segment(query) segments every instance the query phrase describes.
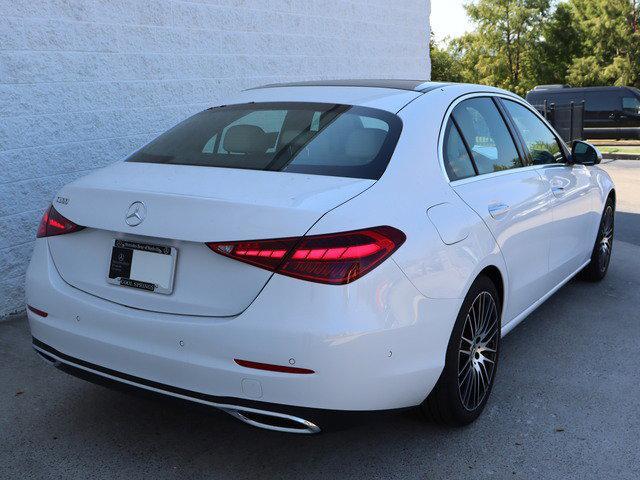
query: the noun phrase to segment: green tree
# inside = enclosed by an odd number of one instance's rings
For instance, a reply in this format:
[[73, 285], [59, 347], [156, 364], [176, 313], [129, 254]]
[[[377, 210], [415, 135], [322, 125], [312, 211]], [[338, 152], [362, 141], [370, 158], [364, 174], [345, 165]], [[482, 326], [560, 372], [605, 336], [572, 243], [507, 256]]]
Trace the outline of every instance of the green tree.
[[573, 22], [581, 41], [581, 52], [574, 57], [568, 71], [567, 80], [573, 85], [587, 86], [592, 85], [633, 85], [640, 86], [640, 33], [638, 29], [638, 2], [634, 0], [569, 0], [569, 5], [572, 11]]
[[480, 83], [496, 85], [522, 94], [533, 85], [526, 73], [531, 61], [532, 47], [539, 42], [541, 26], [550, 8], [550, 0], [478, 0], [475, 2], [466, 4], [465, 8], [471, 20], [476, 25], [476, 30], [463, 36], [455, 41], [453, 47], [462, 60], [462, 71], [466, 78], [473, 78]]
[[530, 46], [532, 52], [528, 55], [527, 74], [531, 84], [562, 84], [567, 82], [567, 75], [574, 59], [582, 53], [581, 32], [575, 25], [572, 8], [568, 3], [559, 3], [545, 19], [541, 24], [539, 32], [541, 37]]
[[436, 81], [465, 82], [465, 79], [461, 71], [459, 59], [455, 57], [449, 49], [439, 47], [432, 36], [430, 43], [431, 73], [431, 80]]
[[561, 1], [541, 0], [470, 0], [464, 7], [475, 26], [475, 30], [449, 42], [442, 48], [432, 42], [433, 79], [459, 81], [493, 85], [514, 91], [521, 95], [537, 84], [567, 83], [577, 86], [602, 85], [634, 85], [640, 87], [640, 31], [638, 26], [640, 0], [565, 0]]

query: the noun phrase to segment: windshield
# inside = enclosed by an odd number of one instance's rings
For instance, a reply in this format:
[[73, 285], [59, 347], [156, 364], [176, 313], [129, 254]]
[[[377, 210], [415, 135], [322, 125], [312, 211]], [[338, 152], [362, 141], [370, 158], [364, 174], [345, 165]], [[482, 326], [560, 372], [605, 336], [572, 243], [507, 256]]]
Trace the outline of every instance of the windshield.
[[397, 116], [389, 112], [366, 107], [312, 103], [252, 103], [211, 108], [190, 117], [130, 156], [126, 161], [291, 172], [371, 179], [379, 179], [388, 163], [400, 134], [401, 122]]

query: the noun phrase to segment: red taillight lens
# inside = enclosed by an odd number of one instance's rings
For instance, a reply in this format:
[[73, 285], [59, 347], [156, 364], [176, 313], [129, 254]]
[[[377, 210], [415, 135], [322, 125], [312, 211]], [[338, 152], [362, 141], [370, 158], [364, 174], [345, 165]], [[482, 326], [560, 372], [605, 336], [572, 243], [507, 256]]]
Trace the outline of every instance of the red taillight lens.
[[48, 315], [48, 313], [42, 310], [36, 308], [30, 305], [27, 305], [28, 310], [42, 317], [45, 317], [45, 319]]
[[297, 238], [241, 242], [224, 242], [206, 243], [215, 252], [278, 273], [310, 281], [337, 285], [349, 283], [361, 277], [380, 264], [404, 243], [406, 236], [400, 230], [387, 226], [382, 226], [362, 230]]
[[207, 246], [217, 253], [269, 270], [275, 271], [286, 255], [299, 241], [299, 238], [289, 238], [287, 239], [236, 242], [214, 243], [207, 243]]
[[78, 225], [64, 217], [51, 205], [44, 214], [41, 220], [37, 233], [37, 238], [46, 237], [76, 232], [83, 229], [84, 227]]
[[238, 359], [234, 359], [235, 363], [243, 367], [261, 370], [285, 373], [300, 374], [311, 374], [315, 373], [314, 370], [303, 368], [286, 366], [269, 364], [261, 363], [250, 361]]

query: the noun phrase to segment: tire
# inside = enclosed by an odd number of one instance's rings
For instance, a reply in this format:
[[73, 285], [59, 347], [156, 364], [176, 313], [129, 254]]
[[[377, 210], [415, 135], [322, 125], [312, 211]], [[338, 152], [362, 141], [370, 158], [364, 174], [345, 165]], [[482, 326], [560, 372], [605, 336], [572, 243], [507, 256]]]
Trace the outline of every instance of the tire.
[[[434, 422], [451, 426], [465, 426], [478, 418], [486, 404], [494, 382], [500, 349], [501, 308], [500, 299], [494, 284], [487, 276], [479, 276], [469, 290], [462, 305], [454, 326], [447, 350], [444, 369], [435, 387], [420, 407], [427, 418]], [[467, 349], [476, 354], [463, 353]], [[485, 316], [480, 316], [484, 310]]]
[[593, 248], [590, 262], [582, 272], [581, 277], [587, 281], [596, 282], [601, 281], [606, 275], [609, 267], [613, 246], [615, 215], [615, 207], [612, 199], [608, 198], [602, 215], [596, 240]]

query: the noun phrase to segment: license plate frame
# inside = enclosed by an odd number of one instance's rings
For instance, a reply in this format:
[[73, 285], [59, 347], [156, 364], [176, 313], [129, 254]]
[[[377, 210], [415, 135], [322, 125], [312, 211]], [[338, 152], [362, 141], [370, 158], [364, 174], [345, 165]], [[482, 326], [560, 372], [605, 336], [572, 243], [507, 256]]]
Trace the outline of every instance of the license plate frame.
[[177, 255], [177, 249], [171, 246], [147, 243], [117, 238], [113, 240], [107, 274], [107, 282], [111, 284], [166, 295], [171, 294], [173, 290]]

